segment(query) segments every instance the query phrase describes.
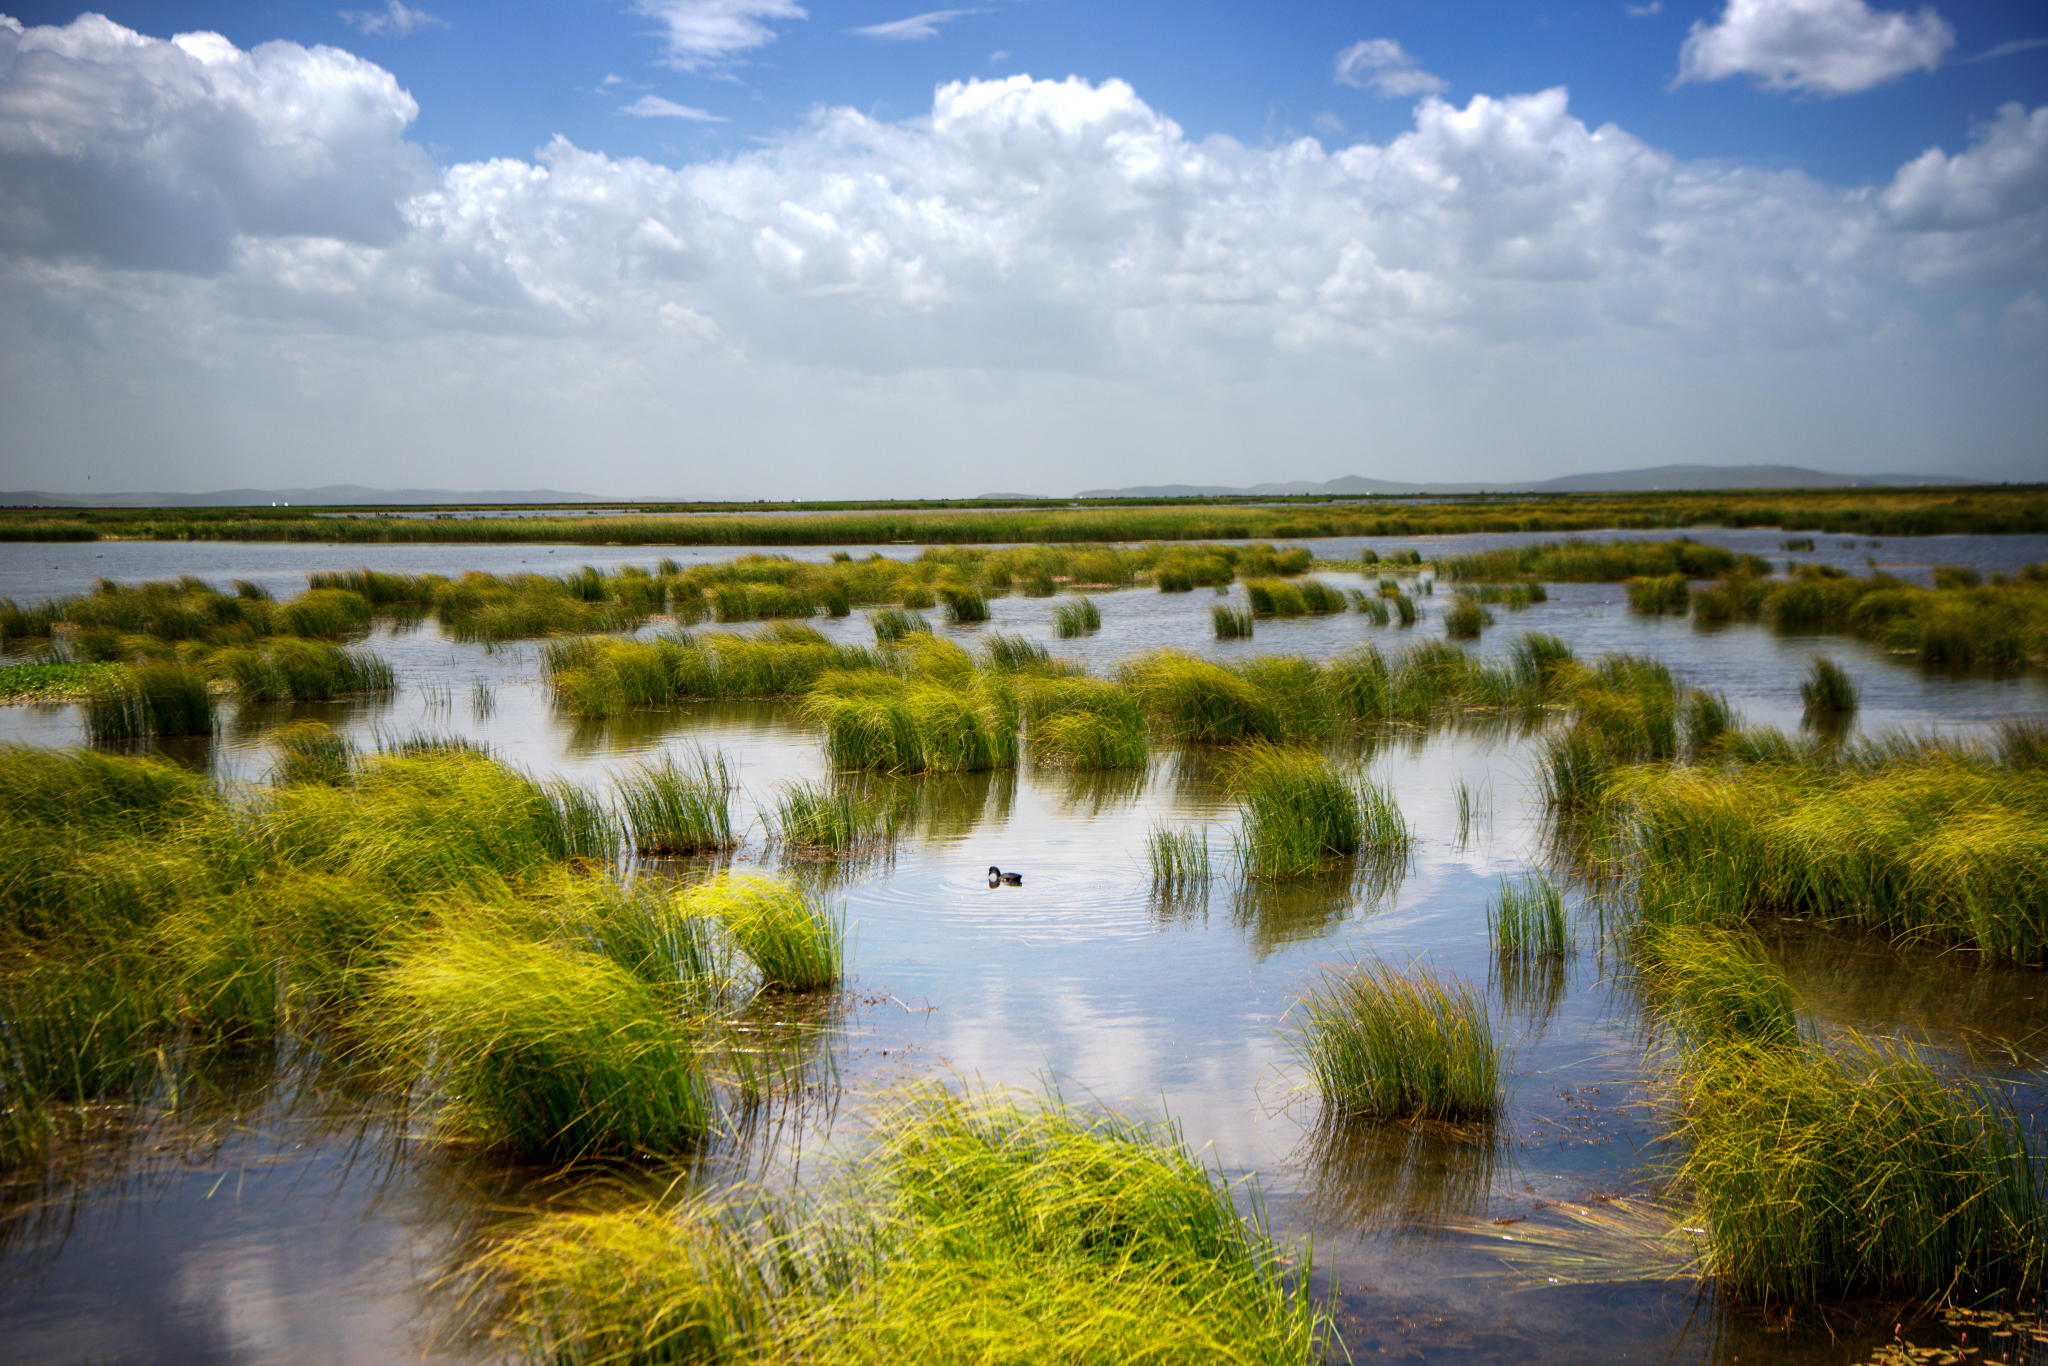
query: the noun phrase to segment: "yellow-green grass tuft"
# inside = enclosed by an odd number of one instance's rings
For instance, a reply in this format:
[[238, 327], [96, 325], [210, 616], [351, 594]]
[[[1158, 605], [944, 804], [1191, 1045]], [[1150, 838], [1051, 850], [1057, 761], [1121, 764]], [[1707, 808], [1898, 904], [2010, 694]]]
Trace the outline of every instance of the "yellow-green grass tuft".
[[446, 1105], [445, 1122], [452, 1133], [519, 1152], [569, 1158], [600, 1151], [676, 1151], [701, 1139], [714, 1125], [714, 1095], [688, 1042], [652, 990], [620, 965], [594, 953], [523, 939], [494, 924], [449, 925], [391, 967], [368, 1018], [371, 1034], [387, 1052], [428, 1068]]
[[2040, 1288], [2048, 1239], [2041, 1199], [2041, 1173], [2028, 1128], [2005, 1098], [1980, 1085], [1946, 1076], [1908, 1045], [1852, 1038], [1830, 1050], [1728, 1042], [1705, 1048], [1692, 1057], [1683, 1075], [1676, 1130], [1686, 1151], [1679, 1177], [1705, 1217], [1709, 1268], [1725, 1294], [1765, 1304], [1880, 1295], [1948, 1299], [2001, 1291], [2025, 1297]]
[[1315, 1079], [1326, 1110], [1332, 1116], [1383, 1118], [1406, 1116], [1448, 1120], [1489, 1117], [1501, 1106], [1503, 1061], [1484, 1002], [1470, 986], [1419, 964], [1404, 971], [1374, 958], [1326, 970], [1318, 986], [1296, 1004], [1301, 1013], [1294, 1042]]
[[724, 875], [683, 895], [683, 909], [690, 915], [722, 923], [741, 951], [759, 970], [767, 988], [798, 993], [820, 990], [836, 984], [844, 970], [845, 930], [843, 915], [823, 905], [787, 881], [755, 875]]

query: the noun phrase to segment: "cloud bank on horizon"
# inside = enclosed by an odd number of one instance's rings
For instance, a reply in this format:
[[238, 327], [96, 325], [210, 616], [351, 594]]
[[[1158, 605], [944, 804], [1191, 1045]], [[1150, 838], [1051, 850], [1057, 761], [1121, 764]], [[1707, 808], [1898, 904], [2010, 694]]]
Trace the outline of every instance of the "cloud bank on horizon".
[[[2042, 477], [2048, 330], [2048, 105], [2017, 100], [1868, 185], [1835, 186], [1791, 168], [1677, 156], [1611, 122], [1588, 124], [1562, 87], [1463, 96], [1394, 38], [1357, 37], [1322, 58], [1325, 84], [1414, 101], [1404, 127], [1379, 141], [1195, 136], [1122, 79], [954, 78], [908, 119], [828, 105], [755, 145], [669, 164], [553, 139], [531, 156], [439, 161], [408, 135], [422, 108], [389, 68], [336, 46], [274, 40], [243, 48], [209, 31], [154, 37], [88, 14], [62, 25], [0, 20], [0, 383], [14, 487], [208, 487], [251, 483], [572, 484], [605, 495], [860, 496], [1275, 478], [1518, 478], [1689, 460]], [[1733, 0], [1681, 40], [1678, 84], [1751, 77], [1751, 99], [1842, 98], [1940, 66], [1957, 38], [1938, 13], [1875, 12], [1859, 0]], [[667, 68], [730, 82], [808, 12], [787, 0], [636, 0]], [[982, 10], [885, 17], [843, 32], [921, 48]], [[650, 93], [617, 108], [652, 125], [706, 127], [726, 115]]]

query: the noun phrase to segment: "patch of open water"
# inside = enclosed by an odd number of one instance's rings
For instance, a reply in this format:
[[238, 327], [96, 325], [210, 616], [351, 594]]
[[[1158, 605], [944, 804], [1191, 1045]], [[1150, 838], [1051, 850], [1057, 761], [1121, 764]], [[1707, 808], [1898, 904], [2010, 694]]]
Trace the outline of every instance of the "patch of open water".
[[[933, 1077], [1035, 1089], [1050, 1079], [1069, 1096], [1166, 1112], [1225, 1174], [1256, 1176], [1276, 1235], [1314, 1238], [1316, 1281], [1344, 1321], [1354, 1355], [1439, 1362], [1858, 1361], [1891, 1335], [1891, 1312], [1857, 1305], [1787, 1325], [1720, 1308], [1691, 1282], [1528, 1287], [1494, 1254], [1522, 1230], [1549, 1227], [1559, 1207], [1641, 1192], [1659, 1160], [1655, 1056], [1645, 1056], [1637, 1015], [1583, 918], [1578, 956], [1541, 982], [1498, 981], [1484, 924], [1487, 897], [1541, 856], [1533, 740], [1478, 727], [1394, 740], [1361, 757], [1372, 778], [1391, 787], [1418, 838], [1406, 874], [1383, 889], [1350, 884], [1245, 889], [1220, 878], [1205, 895], [1164, 902], [1153, 895], [1144, 848], [1154, 824], [1205, 825], [1220, 860], [1235, 817], [1202, 753], [1161, 749], [1144, 775], [1076, 777], [1027, 769], [920, 783], [917, 829], [889, 858], [822, 873], [856, 929], [852, 990], [832, 1047], [842, 1097], [749, 1156], [790, 1181], [857, 1144], [870, 1098], [902, 1080]], [[0, 1355], [9, 1361], [330, 1362], [489, 1357], [489, 1349], [437, 1340], [446, 1259], [494, 1205], [524, 1199], [524, 1180], [407, 1140], [407, 1120], [384, 1104], [259, 1081], [159, 1125], [90, 1174], [0, 1197]], [[544, 696], [531, 643], [489, 650], [446, 640], [430, 625], [371, 638], [403, 680], [392, 697], [232, 716], [216, 740], [164, 747], [233, 781], [260, 782], [272, 759], [262, 736], [286, 715], [318, 715], [361, 740], [422, 729], [483, 739], [509, 763], [599, 787], [623, 767], [680, 744], [720, 748], [734, 761], [744, 825], [784, 782], [823, 774], [818, 738], [784, 704], [704, 704], [594, 724], [557, 716]], [[1326, 966], [1363, 954], [1422, 956], [1488, 987], [1514, 1055], [1509, 1109], [1482, 1130], [1366, 1128], [1337, 1146], [1319, 1140], [1312, 1090], [1290, 1051], [1288, 1009]], [[1814, 651], [1842, 661], [1864, 692], [1859, 726], [1967, 729], [2043, 706], [2041, 676], [1928, 670], [1848, 640], [1630, 616], [1619, 585], [1558, 585], [1547, 604], [1508, 614], [1474, 648], [1503, 651], [1521, 630], [1555, 631], [1585, 656], [1619, 649], [1657, 655], [1689, 682], [1725, 692], [1753, 723], [1797, 725], [1797, 681]], [[1919, 1035], [1953, 1059], [2013, 1084], [2028, 1110], [2048, 1110], [2037, 1058], [2048, 1035], [2048, 991], [2042, 975], [1816, 937], [1773, 946], [1821, 1024]], [[997, 598], [986, 626], [938, 629], [970, 646], [987, 631], [1018, 631], [1100, 672], [1145, 649], [1331, 656], [1366, 640], [1390, 649], [1442, 631], [1433, 599], [1416, 629], [1374, 628], [1357, 615], [1262, 623], [1250, 643], [1210, 638], [1208, 589], [1176, 596], [1144, 590], [1101, 594], [1104, 631], [1076, 641], [1052, 639], [1053, 599]], [[273, 575], [281, 595], [332, 563], [333, 548], [133, 544], [151, 555], [102, 572], [123, 579]], [[83, 739], [74, 707], [0, 709], [0, 740], [60, 745]], [[346, 554], [390, 570], [490, 568], [533, 547], [461, 547], [421, 560]], [[1932, 559], [2008, 568], [2048, 553], [1991, 538]], [[651, 563], [647, 547], [600, 555], [579, 546], [571, 563]], [[871, 638], [859, 616], [814, 624], [838, 639]], [[1022, 887], [987, 887], [989, 864], [1024, 871]], [[0, 584], [25, 571], [12, 547], [0, 547]], [[770, 863], [758, 829], [740, 860]], [[1445, 1236], [1446, 1221], [1499, 1234]]]

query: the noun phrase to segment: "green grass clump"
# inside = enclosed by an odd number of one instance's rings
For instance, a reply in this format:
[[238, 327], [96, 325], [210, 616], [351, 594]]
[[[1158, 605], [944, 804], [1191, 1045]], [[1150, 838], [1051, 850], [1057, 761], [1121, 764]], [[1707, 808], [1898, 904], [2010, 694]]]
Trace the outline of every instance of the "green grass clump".
[[895, 838], [902, 814], [896, 802], [874, 799], [853, 788], [800, 782], [781, 787], [765, 818], [776, 842], [794, 852], [834, 856], [888, 842]]
[[780, 879], [749, 875], [725, 875], [684, 894], [681, 905], [686, 914], [722, 924], [739, 948], [761, 973], [764, 987], [803, 994], [837, 984], [846, 958], [844, 916], [825, 907], [793, 885]]
[[1334, 1336], [1258, 1222], [1239, 1218], [1229, 1188], [1189, 1156], [1176, 1128], [1153, 1120], [1085, 1116], [1058, 1100], [1035, 1106], [1005, 1097], [953, 1097], [934, 1088], [910, 1094], [881, 1115], [879, 1145], [862, 1178], [835, 1200], [734, 1210], [666, 1201], [601, 1212], [547, 1214], [492, 1243], [471, 1270], [507, 1290], [496, 1316], [538, 1360], [799, 1361], [832, 1365], [912, 1360], [946, 1363], [1272, 1363], [1299, 1366], [1322, 1360]]
[[270, 629], [277, 634], [316, 638], [337, 638], [366, 630], [374, 619], [374, 608], [362, 595], [349, 590], [314, 588], [275, 607], [270, 613]]
[[1746, 565], [1759, 574], [1769, 572], [1761, 559], [1680, 538], [1661, 542], [1638, 541], [1545, 543], [1452, 557], [1439, 561], [1439, 572], [1452, 581], [1507, 581], [1525, 577], [1548, 581], [1605, 582], [1673, 577], [1698, 579], [1713, 578]]
[[1058, 638], [1065, 639], [1077, 637], [1100, 629], [1101, 621], [1100, 612], [1093, 600], [1085, 596], [1075, 596], [1059, 604], [1055, 610], [1055, 632]]
[[1154, 886], [1162, 890], [1175, 891], [1204, 886], [1212, 875], [1207, 830], [1176, 830], [1163, 826], [1155, 826], [1148, 837], [1148, 851]]
[[1237, 860], [1247, 876], [1262, 878], [1300, 878], [1369, 847], [1382, 853], [1405, 854], [1411, 836], [1390, 795], [1339, 770], [1314, 752], [1270, 745], [1252, 746], [1232, 769], [1232, 784], [1239, 793], [1245, 819], [1236, 837]]
[[1462, 593], [1457, 595], [1451, 608], [1444, 613], [1444, 622], [1447, 636], [1457, 639], [1476, 639], [1485, 627], [1492, 625], [1494, 620], [1493, 614], [1474, 597]]
[[898, 607], [882, 608], [870, 614], [870, 619], [878, 644], [887, 645], [896, 643], [912, 632], [931, 632], [930, 622], [919, 613]]
[[597, 954], [523, 939], [493, 924], [451, 926], [434, 935], [390, 968], [370, 1017], [369, 1031], [387, 1053], [433, 1069], [450, 1131], [517, 1152], [569, 1159], [595, 1152], [674, 1151], [702, 1139], [715, 1122], [715, 1098], [698, 1061], [654, 991], [620, 965]]
[[1011, 671], [1045, 666], [1049, 661], [1049, 653], [1045, 646], [1015, 633], [992, 632], [983, 642], [984, 657], [988, 667], [999, 671]]
[[1036, 764], [1081, 769], [1144, 767], [1149, 757], [1143, 712], [1133, 693], [1114, 684], [1080, 675], [1036, 680], [1024, 690], [1020, 700], [1032, 746], [1032, 758]]
[[1691, 586], [1685, 574], [1678, 573], [1663, 576], [1630, 578], [1625, 582], [1630, 610], [1643, 615], [1684, 615], [1691, 606]]
[[1724, 756], [1760, 755], [1737, 770], [1653, 769], [1631, 772], [1615, 788], [1618, 852], [1639, 875], [1644, 916], [1735, 925], [1774, 915], [1854, 927], [1890, 937], [1966, 944], [1994, 957], [2032, 963], [2048, 958], [2048, 775], [2037, 769], [2006, 769], [1980, 755], [1939, 747], [1862, 759], [1792, 746], [1762, 747], [1747, 734], [1742, 745], [1723, 745]]
[[95, 741], [122, 743], [156, 736], [209, 735], [215, 727], [215, 704], [205, 672], [194, 665], [164, 662], [133, 665], [121, 675], [96, 684], [86, 697], [86, 733]]
[[1286, 738], [1286, 724], [1280, 704], [1242, 674], [1215, 663], [1172, 651], [1156, 651], [1122, 665], [1118, 681], [1138, 699], [1152, 725], [1168, 738], [1189, 743], [1227, 744]]
[[1946, 1077], [1909, 1047], [1854, 1038], [1832, 1050], [1728, 1042], [1700, 1051], [1685, 1068], [1676, 1129], [1687, 1151], [1680, 1173], [1707, 1224], [1708, 1267], [1724, 1293], [1765, 1304], [1860, 1296], [1963, 1297], [1999, 1290], [2024, 1297], [2040, 1289], [2048, 1238], [2041, 1200], [2041, 1174], [2028, 1128], [2005, 1098], [1979, 1085]]
[[729, 849], [736, 845], [730, 810], [732, 783], [724, 754], [699, 750], [679, 762], [674, 753], [664, 754], [659, 762], [642, 765], [619, 779], [618, 794], [623, 826], [635, 852], [645, 856], [687, 856]]
[[1637, 981], [1652, 1012], [1673, 1030], [1682, 1046], [1692, 1052], [1729, 1041], [1762, 1047], [1797, 1047], [1800, 1037], [1796, 1000], [1781, 970], [1769, 958], [1760, 939], [1751, 931], [1696, 924], [1651, 922], [1635, 926], [1630, 943]]
[[1326, 971], [1318, 987], [1297, 1004], [1303, 1013], [1296, 1042], [1317, 1083], [1326, 1110], [1332, 1115], [1383, 1118], [1407, 1116], [1446, 1120], [1488, 1117], [1500, 1107], [1503, 1063], [1484, 1004], [1472, 987], [1418, 965], [1404, 972], [1376, 959]]
[[957, 624], [981, 622], [988, 620], [988, 609], [985, 597], [979, 589], [969, 586], [950, 586], [937, 589], [938, 596], [944, 602], [948, 621]]
[[1857, 710], [1858, 694], [1853, 682], [1841, 666], [1824, 656], [1814, 655], [1807, 676], [1801, 685], [1800, 694], [1807, 713], [1811, 715], [1844, 715]]
[[825, 731], [828, 756], [835, 767], [895, 773], [979, 771], [1014, 767], [1019, 756], [1015, 696], [996, 680], [975, 675], [964, 653], [952, 647], [959, 656], [958, 672], [946, 677], [902, 677], [873, 673], [825, 674], [802, 702], [802, 715]]
[[1406, 593], [1397, 591], [1391, 598], [1394, 612], [1398, 619], [1398, 624], [1403, 627], [1413, 627], [1419, 619], [1419, 611], [1413, 599]]
[[1390, 611], [1386, 599], [1375, 593], [1369, 594], [1361, 590], [1353, 589], [1347, 592], [1356, 611], [1368, 617], [1373, 625], [1384, 627], [1390, 623]]
[[1568, 955], [1573, 949], [1573, 932], [1560, 889], [1548, 878], [1537, 872], [1515, 885], [1503, 880], [1498, 897], [1489, 903], [1487, 914], [1489, 928], [1497, 953], [1515, 955], [1547, 954]]
[[1254, 635], [1254, 614], [1251, 608], [1234, 609], [1220, 603], [1212, 606], [1211, 613], [1215, 638], [1220, 640], [1249, 639]]
[[351, 740], [336, 733], [325, 723], [310, 720], [291, 723], [272, 731], [268, 738], [280, 755], [273, 775], [276, 782], [286, 785], [312, 783], [338, 785], [351, 780], [358, 751]]
[[396, 685], [395, 673], [388, 661], [374, 654], [344, 649], [328, 642], [277, 638], [258, 648], [229, 648], [216, 653], [209, 662], [210, 670], [233, 683], [237, 698], [246, 703], [322, 701], [349, 694], [392, 690]]
[[557, 704], [572, 714], [599, 719], [632, 710], [667, 707], [694, 698], [781, 698], [799, 696], [829, 671], [880, 669], [884, 661], [876, 651], [854, 646], [834, 645], [809, 626], [783, 621], [753, 636], [711, 632], [640, 639], [581, 637], [550, 642], [541, 651], [543, 670]]
[[1250, 579], [1245, 582], [1244, 587], [1250, 611], [1257, 617], [1288, 617], [1304, 615], [1307, 610], [1306, 603], [1298, 585], [1279, 579]]

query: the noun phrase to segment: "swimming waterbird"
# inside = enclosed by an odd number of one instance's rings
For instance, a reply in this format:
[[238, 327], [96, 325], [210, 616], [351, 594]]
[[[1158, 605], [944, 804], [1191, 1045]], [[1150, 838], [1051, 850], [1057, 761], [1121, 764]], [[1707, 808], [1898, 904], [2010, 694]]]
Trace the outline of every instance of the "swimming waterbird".
[[1021, 885], [1022, 878], [1020, 873], [1004, 873], [995, 866], [991, 866], [988, 871], [989, 885], [994, 886], [999, 884], [1016, 885]]

